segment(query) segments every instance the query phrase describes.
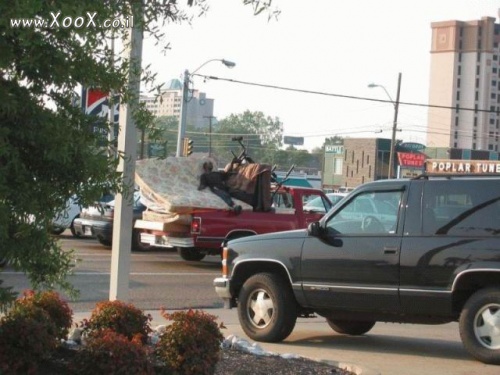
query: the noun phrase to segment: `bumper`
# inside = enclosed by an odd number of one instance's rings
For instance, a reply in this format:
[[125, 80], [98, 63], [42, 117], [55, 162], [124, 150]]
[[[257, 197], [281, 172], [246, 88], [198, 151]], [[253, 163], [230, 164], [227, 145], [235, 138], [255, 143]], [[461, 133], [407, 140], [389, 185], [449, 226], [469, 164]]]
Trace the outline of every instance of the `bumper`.
[[226, 277], [219, 277], [214, 279], [213, 284], [215, 288], [215, 290], [218, 296], [223, 299], [224, 303], [224, 307], [230, 309], [234, 306], [233, 301], [234, 301], [230, 291], [230, 280]]
[[81, 236], [93, 237], [97, 237], [112, 240], [113, 227], [111, 222], [101, 221], [90, 220], [82, 218], [77, 218], [74, 222], [73, 226], [76, 233]]
[[171, 237], [163, 235], [157, 235], [149, 233], [141, 232], [140, 237], [141, 235], [141, 242], [157, 247], [165, 247], [170, 248], [175, 247], [190, 248], [194, 247], [194, 241], [192, 237]]

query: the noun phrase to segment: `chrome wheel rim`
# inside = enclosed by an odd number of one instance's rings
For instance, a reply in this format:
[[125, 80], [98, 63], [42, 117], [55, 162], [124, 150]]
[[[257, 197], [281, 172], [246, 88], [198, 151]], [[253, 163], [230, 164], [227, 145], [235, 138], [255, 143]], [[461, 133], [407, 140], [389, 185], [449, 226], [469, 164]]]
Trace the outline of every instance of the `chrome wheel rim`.
[[248, 319], [252, 324], [256, 328], [262, 329], [266, 327], [270, 324], [272, 319], [274, 315], [274, 304], [270, 295], [263, 289], [259, 289], [252, 292], [248, 299], [247, 310]]
[[477, 313], [474, 320], [474, 333], [476, 338], [481, 345], [487, 349], [496, 350], [500, 349], [500, 304], [487, 304], [481, 309]]

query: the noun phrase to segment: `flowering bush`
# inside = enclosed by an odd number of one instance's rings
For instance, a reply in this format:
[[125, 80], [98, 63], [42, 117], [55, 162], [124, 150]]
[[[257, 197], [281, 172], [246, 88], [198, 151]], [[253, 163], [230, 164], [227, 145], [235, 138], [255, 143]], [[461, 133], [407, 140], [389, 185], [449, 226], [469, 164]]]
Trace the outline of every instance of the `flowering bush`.
[[32, 305], [15, 304], [11, 310], [0, 320], [0, 374], [7, 374], [36, 373], [39, 363], [53, 353], [58, 343], [55, 334], [57, 330], [48, 313], [40, 307]]
[[139, 334], [143, 343], [146, 343], [149, 334], [152, 330], [150, 327], [150, 322], [153, 318], [149, 315], [145, 315], [142, 311], [131, 304], [127, 304], [120, 301], [104, 301], [97, 303], [93, 311], [89, 320], [84, 320], [82, 324], [85, 333], [89, 333], [95, 331], [103, 329], [110, 329], [125, 336], [130, 340]]
[[162, 316], [168, 320], [172, 320], [172, 324], [168, 325], [157, 343], [155, 350], [157, 357], [163, 361], [173, 371], [184, 375], [213, 374], [217, 363], [220, 357], [219, 353], [223, 339], [223, 335], [220, 331], [219, 327], [215, 321], [216, 317], [201, 311], [188, 310], [190, 311], [180, 311], [170, 314], [162, 310]]
[[71, 365], [73, 373], [85, 375], [90, 374], [111, 374], [134, 375], [142, 375], [155, 374], [149, 356], [148, 347], [143, 345], [141, 335], [137, 334], [130, 340], [125, 336], [110, 329], [103, 328], [99, 330], [93, 331], [89, 334], [85, 345], [77, 353]]
[[22, 306], [28, 309], [32, 306], [36, 306], [41, 308], [49, 314], [51, 320], [54, 324], [56, 329], [55, 336], [60, 339], [65, 339], [67, 336], [72, 324], [72, 315], [73, 313], [67, 302], [60, 298], [59, 294], [54, 291], [35, 292], [31, 290], [26, 290], [21, 297], [17, 299], [14, 304], [16, 306]]

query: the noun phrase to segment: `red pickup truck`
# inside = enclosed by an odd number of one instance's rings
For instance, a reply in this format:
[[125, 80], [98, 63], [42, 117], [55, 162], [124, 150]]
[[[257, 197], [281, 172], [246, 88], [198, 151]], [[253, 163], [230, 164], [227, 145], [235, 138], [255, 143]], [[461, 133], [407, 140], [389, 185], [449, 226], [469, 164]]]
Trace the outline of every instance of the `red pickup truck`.
[[[179, 254], [184, 260], [193, 261], [199, 261], [207, 255], [220, 255], [224, 244], [229, 240], [259, 234], [307, 228], [309, 223], [317, 221], [331, 208], [332, 204], [325, 194], [318, 189], [286, 186], [282, 186], [272, 193], [273, 198], [271, 210], [264, 212], [257, 212], [249, 210], [244, 210], [239, 214], [226, 210], [205, 209], [193, 212], [183, 219], [181, 224], [167, 225], [159, 220], [144, 219], [136, 221], [135, 228], [141, 229], [141, 242], [157, 247], [176, 248]], [[303, 210], [308, 201], [319, 197], [323, 201], [324, 209], [313, 207], [309, 210]]]

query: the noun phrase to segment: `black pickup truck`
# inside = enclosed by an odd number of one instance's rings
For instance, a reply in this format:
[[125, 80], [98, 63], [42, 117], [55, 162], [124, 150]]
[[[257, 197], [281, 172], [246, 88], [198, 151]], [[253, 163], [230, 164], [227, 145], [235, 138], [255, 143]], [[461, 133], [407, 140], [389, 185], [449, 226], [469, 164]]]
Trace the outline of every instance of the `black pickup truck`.
[[214, 280], [215, 289], [227, 308], [237, 307], [241, 326], [250, 338], [257, 341], [276, 342], [283, 340], [293, 331], [297, 317], [323, 316], [335, 332], [352, 335], [365, 335], [378, 321], [425, 324], [437, 324], [458, 321], [462, 344], [472, 356], [485, 363], [500, 364], [500, 177], [455, 176], [431, 177], [425, 175], [411, 180], [382, 180], [362, 185], [330, 210], [319, 222], [312, 223], [305, 229], [248, 237], [229, 242], [223, 250], [222, 275]]

